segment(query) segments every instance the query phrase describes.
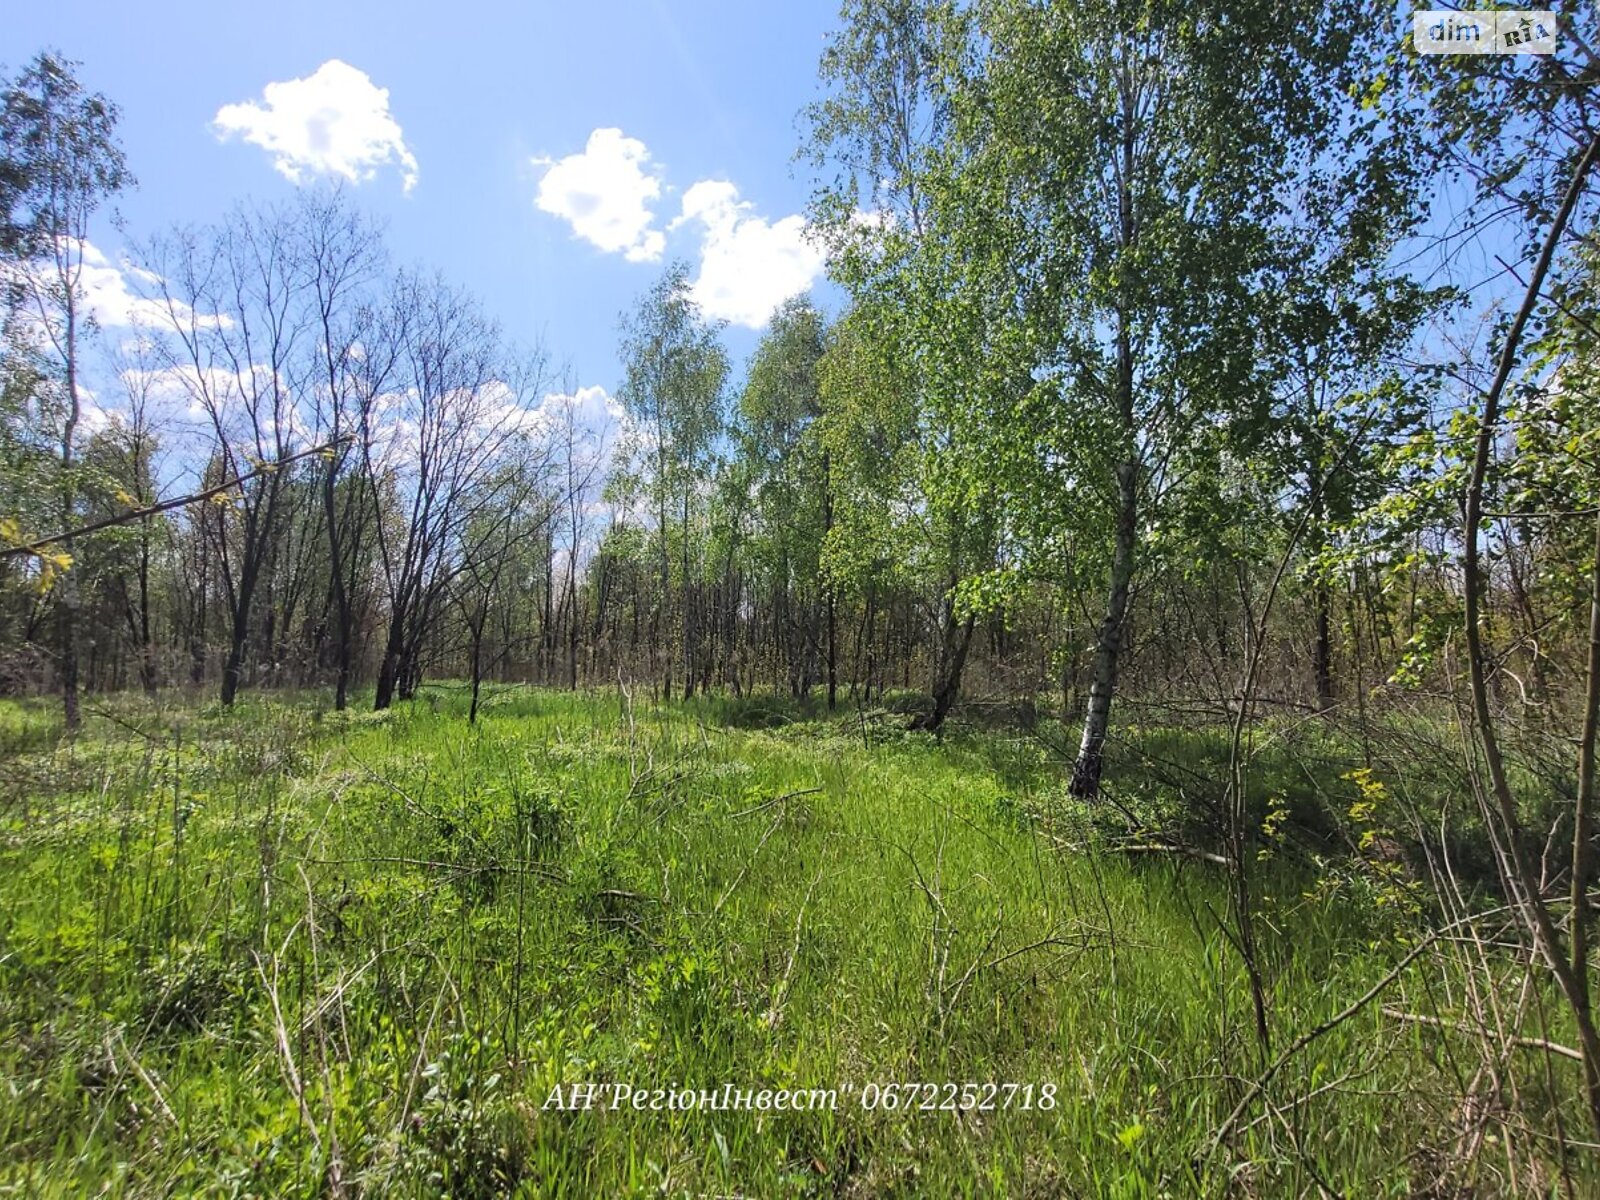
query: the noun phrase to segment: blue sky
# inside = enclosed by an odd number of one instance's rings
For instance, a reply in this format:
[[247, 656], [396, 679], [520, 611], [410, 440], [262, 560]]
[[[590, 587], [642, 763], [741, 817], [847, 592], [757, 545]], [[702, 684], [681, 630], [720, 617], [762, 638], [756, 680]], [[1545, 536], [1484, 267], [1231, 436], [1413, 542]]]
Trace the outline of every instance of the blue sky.
[[[800, 109], [817, 95], [816, 64], [837, 13], [836, 0], [740, 3], [729, 0], [627, 0], [582, 4], [468, 0], [412, 5], [285, 0], [267, 5], [181, 2], [150, 6], [69, 1], [52, 5], [9, 5], [0, 39], [0, 62], [9, 74], [42, 47], [81, 61], [81, 80], [122, 105], [121, 137], [140, 186], [116, 205], [137, 239], [176, 223], [216, 219], [238, 200], [287, 198], [299, 183], [356, 175], [351, 194], [362, 209], [384, 221], [395, 259], [435, 267], [477, 294], [517, 341], [541, 339], [578, 386], [617, 387], [616, 318], [674, 257], [687, 259], [707, 309], [730, 320], [727, 343], [738, 361], [754, 346], [760, 314], [820, 272], [820, 258], [797, 234], [810, 185], [805, 164], [795, 162]], [[95, 242], [114, 254], [120, 239], [104, 222]]]

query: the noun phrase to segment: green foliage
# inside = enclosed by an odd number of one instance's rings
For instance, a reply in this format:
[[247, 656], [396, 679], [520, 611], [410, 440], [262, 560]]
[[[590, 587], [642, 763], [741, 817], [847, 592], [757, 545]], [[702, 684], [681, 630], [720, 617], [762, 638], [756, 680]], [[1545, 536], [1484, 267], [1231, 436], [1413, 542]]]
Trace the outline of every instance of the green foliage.
[[628, 448], [654, 515], [666, 513], [674, 500], [690, 495], [707, 474], [724, 422], [723, 404], [729, 366], [715, 326], [704, 323], [689, 293], [686, 265], [674, 263], [624, 323], [623, 353], [626, 378], [617, 395], [630, 416], [636, 441]]

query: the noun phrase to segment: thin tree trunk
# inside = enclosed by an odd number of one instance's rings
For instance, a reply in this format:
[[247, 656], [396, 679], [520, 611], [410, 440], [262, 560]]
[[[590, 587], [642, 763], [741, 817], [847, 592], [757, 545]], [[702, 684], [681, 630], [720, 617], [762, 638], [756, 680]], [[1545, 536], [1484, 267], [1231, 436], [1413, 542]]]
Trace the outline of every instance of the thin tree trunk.
[[247, 642], [247, 629], [244, 619], [236, 615], [232, 624], [229, 652], [224, 665], [220, 696], [221, 703], [226, 707], [234, 703], [240, 683], [245, 646]]
[[401, 641], [396, 622], [391, 620], [390, 631], [388, 635], [376, 685], [374, 711], [388, 709], [392, 704], [398, 680], [401, 662]]
[[150, 525], [148, 517], [141, 525], [140, 558], [138, 575], [139, 593], [139, 620], [140, 678], [141, 687], [146, 695], [156, 695], [157, 688], [156, 656], [150, 628]]
[[975, 614], [970, 614], [958, 625], [952, 620], [947, 652], [941, 656], [945, 661], [932, 690], [933, 707], [929, 715], [912, 726], [936, 733], [940, 732], [959, 695], [961, 682], [975, 624]]
[[483, 631], [487, 616], [487, 612], [479, 614], [478, 618], [471, 628], [471, 695], [469, 711], [469, 724], [475, 725], [479, 709], [482, 674], [482, 651]]
[[[1586, 146], [1530, 275], [1523, 302], [1507, 334], [1494, 378], [1484, 396], [1465, 504], [1464, 539], [1465, 635], [1473, 710], [1481, 747], [1514, 881], [1513, 898], [1574, 1017], [1583, 1062], [1585, 1091], [1593, 1128], [1600, 1134], [1600, 1034], [1592, 1018], [1587, 961], [1574, 961], [1563, 954], [1560, 935], [1541, 892], [1539, 875], [1526, 850], [1516, 804], [1495, 728], [1481, 627], [1485, 586], [1480, 547], [1484, 491], [1503, 392], [1515, 365], [1521, 339], [1538, 302], [1558, 246], [1592, 168], [1600, 156], [1600, 134]], [[1574, 831], [1574, 861], [1587, 863], [1584, 836], [1588, 813]], [[1596, 685], [1592, 670], [1588, 690], [1592, 698]], [[1584, 723], [1587, 730], [1592, 726], [1592, 705]], [[1592, 766], [1592, 752], [1582, 756]]]
[[[65, 729], [70, 733], [77, 731], [81, 723], [79, 700], [79, 670], [77, 641], [78, 609], [81, 601], [76, 569], [69, 565], [62, 578], [57, 617], [57, 633]], [[71, 529], [74, 498], [72, 477], [75, 433], [80, 413], [80, 402], [77, 383], [75, 290], [69, 287], [66, 304], [66, 343], [65, 366], [69, 409], [61, 438], [61, 463], [62, 471], [60, 501], [61, 529]]]
[[[1137, 523], [1139, 470], [1134, 413], [1134, 372], [1129, 310], [1125, 297], [1119, 297], [1116, 318], [1116, 369], [1115, 392], [1124, 457], [1116, 467], [1117, 505], [1114, 546], [1107, 609], [1097, 637], [1087, 713], [1069, 788], [1071, 795], [1087, 799], [1097, 795], [1102, 773], [1104, 748], [1116, 684], [1133, 569]], [[1134, 250], [1137, 235], [1132, 191], [1135, 168], [1134, 124], [1131, 97], [1122, 95], [1124, 127], [1121, 149], [1118, 243], [1124, 253]]]
[[79, 665], [77, 649], [77, 621], [79, 602], [77, 582], [70, 569], [62, 582], [57, 611], [56, 630], [59, 659], [59, 679], [63, 700], [64, 725], [68, 732], [76, 732], [81, 724], [79, 697]]
[[[1571, 884], [1571, 970], [1577, 983], [1577, 1001], [1580, 1025], [1593, 1027], [1592, 999], [1588, 981], [1589, 910], [1588, 891], [1592, 874], [1591, 853], [1596, 777], [1597, 734], [1600, 730], [1600, 517], [1597, 516], [1590, 583], [1591, 603], [1583, 724], [1580, 736], [1577, 790], [1574, 811]], [[1591, 1073], [1586, 1058], [1586, 1072]]]
[[324, 514], [328, 532], [329, 565], [334, 597], [336, 645], [335, 711], [343, 711], [347, 706], [351, 659], [350, 643], [353, 625], [350, 598], [345, 584], [343, 550], [336, 504], [336, 478], [340, 457], [336, 448], [324, 471], [322, 494]]
[[1314, 670], [1316, 686], [1316, 706], [1319, 712], [1332, 709], [1334, 702], [1332, 667], [1331, 619], [1330, 614], [1331, 599], [1327, 587], [1320, 584], [1315, 588], [1316, 636], [1314, 650]]
[[1070, 783], [1070, 794], [1080, 798], [1092, 798], [1097, 795], [1103, 768], [1104, 752], [1116, 683], [1133, 570], [1137, 514], [1137, 460], [1127, 460], [1117, 467], [1119, 498], [1116, 535], [1107, 608], [1097, 636], [1088, 702], [1081, 739]]
[[197, 546], [199, 556], [196, 612], [190, 638], [190, 679], [193, 686], [198, 687], [204, 683], [207, 654], [207, 637], [209, 587], [209, 543], [203, 526], [199, 531]]

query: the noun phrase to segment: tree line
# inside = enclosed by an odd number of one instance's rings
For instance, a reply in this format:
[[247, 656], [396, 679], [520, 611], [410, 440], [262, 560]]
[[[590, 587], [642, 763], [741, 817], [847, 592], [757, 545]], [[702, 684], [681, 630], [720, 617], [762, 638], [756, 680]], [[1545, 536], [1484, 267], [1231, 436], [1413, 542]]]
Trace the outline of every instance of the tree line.
[[[106, 206], [133, 181], [116, 138], [117, 106], [79, 84], [70, 61], [43, 53], [5, 85], [0, 165], [6, 286], [0, 606], [6, 687], [60, 692], [70, 728], [84, 689], [211, 687], [226, 706], [246, 687], [328, 687], [342, 709], [359, 686], [382, 708], [435, 680], [528, 680], [571, 687], [647, 682], [663, 697], [773, 689], [838, 705], [907, 704], [917, 726], [938, 731], [962, 697], [1056, 712], [1079, 728], [1071, 790], [1096, 794], [1118, 702], [1226, 721], [1265, 706], [1312, 713], [1367, 703], [1379, 685], [1448, 692], [1469, 673], [1447, 660], [1470, 629], [1487, 702], [1586, 722], [1594, 493], [1592, 162], [1595, 122], [1589, 9], [1574, 7], [1558, 54], [1527, 62], [1413, 56], [1383, 5], [1358, 6], [1331, 24], [1314, 5], [1038, 5], [1005, 0], [848, 0], [819, 66], [824, 97], [805, 111], [813, 225], [845, 303], [832, 317], [802, 296], [780, 306], [741, 375], [677, 263], [621, 319], [620, 429], [604, 446], [557, 387], [546, 350], [519, 346], [471, 297], [436, 274], [391, 265], [380, 231], [341, 193], [320, 191], [133, 242], [140, 320], [131, 337], [96, 328], [83, 283]], [[1446, 196], [1471, 199], [1440, 224]]]

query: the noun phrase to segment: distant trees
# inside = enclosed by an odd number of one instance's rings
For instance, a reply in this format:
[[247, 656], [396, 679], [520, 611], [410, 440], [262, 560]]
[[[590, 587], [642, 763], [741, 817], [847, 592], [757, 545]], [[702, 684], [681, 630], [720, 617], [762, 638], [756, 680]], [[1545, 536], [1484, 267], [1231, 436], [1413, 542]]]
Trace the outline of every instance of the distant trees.
[[[147, 694], [156, 693], [160, 680], [155, 631], [162, 582], [158, 574], [163, 527], [161, 515], [149, 513], [124, 526], [95, 536], [85, 556], [96, 598], [92, 618], [96, 628], [107, 632], [121, 626], [135, 665], [138, 686]], [[131, 367], [121, 374], [127, 391], [125, 409], [89, 438], [83, 453], [84, 464], [106, 487], [87, 500], [82, 514], [91, 521], [111, 519], [129, 507], [144, 510], [156, 504], [159, 439], [153, 427], [147, 374]], [[102, 653], [114, 653], [116, 640], [103, 635], [95, 644]]]
[[[120, 279], [143, 288], [131, 337], [87, 356], [93, 321], [85, 267], [109, 270], [88, 241], [90, 215], [130, 179], [114, 140], [115, 107], [77, 85], [70, 64], [43, 54], [5, 87], [0, 170], [6, 303], [0, 537], [25, 553], [4, 559], [3, 607], [14, 642], [48, 648], [48, 672], [64, 695], [69, 729], [77, 725], [83, 605], [92, 605], [91, 686], [117, 686], [131, 677], [147, 692], [175, 679], [216, 680], [225, 705], [248, 683], [330, 681], [339, 708], [358, 679], [376, 679], [378, 706], [413, 693], [428, 659], [482, 666], [491, 609], [496, 621], [509, 554], [542, 530], [543, 622], [554, 620], [552, 513], [565, 503], [554, 468], [558, 431], [536, 413], [546, 381], [541, 354], [519, 355], [471, 300], [436, 277], [388, 270], [379, 234], [336, 192], [308, 192], [292, 205], [238, 210], [211, 226], [173, 230], [144, 244], [138, 269]], [[575, 678], [584, 513], [571, 511], [566, 600]], [[568, 413], [566, 484], [588, 489], [596, 467]], [[97, 371], [93, 425], [85, 430], [84, 370]], [[532, 642], [518, 632], [492, 658], [501, 665]], [[464, 614], [465, 640], [440, 631]], [[201, 500], [178, 508], [167, 498], [188, 490]]]
[[790, 667], [789, 688], [803, 696], [820, 680], [826, 683], [829, 707], [836, 705], [838, 672], [835, 588], [824, 565], [823, 550], [834, 520], [830, 452], [819, 432], [822, 404], [820, 369], [826, 343], [823, 317], [807, 299], [794, 299], [780, 307], [752, 357], [738, 407], [737, 442], [741, 469], [736, 473], [737, 486], [748, 494], [752, 529], [744, 547], [758, 572], [758, 593], [751, 599], [767, 615], [775, 649]]
[[[559, 478], [551, 446], [539, 444], [518, 433], [500, 455], [498, 469], [477, 481], [462, 499], [464, 518], [460, 546], [460, 565], [450, 590], [465, 629], [470, 690], [469, 723], [477, 720], [484, 674], [516, 649], [519, 639], [508, 629], [492, 655], [488, 653], [489, 622], [498, 613], [518, 613], [515, 593], [519, 588], [518, 572], [529, 575], [534, 565], [527, 552], [545, 543], [547, 565], [550, 530], [559, 510]], [[548, 631], [549, 613], [543, 623]]]
[[[624, 678], [646, 663], [665, 695], [771, 686], [868, 696], [931, 674], [935, 728], [952, 705], [975, 618], [956, 615], [963, 536], [945, 537], [945, 494], [932, 485], [941, 435], [890, 393], [841, 389], [856, 342], [802, 299], [783, 306], [737, 391], [719, 329], [693, 305], [685, 267], [674, 266], [623, 323], [622, 429], [607, 448], [578, 424], [576, 397], [549, 398], [540, 355], [520, 356], [472, 300], [436, 277], [389, 269], [380, 234], [337, 192], [307, 191], [291, 204], [238, 209], [210, 225], [173, 229], [138, 246], [132, 327], [92, 356], [97, 381], [92, 428], [85, 430], [80, 379], [91, 321], [84, 278], [89, 214], [129, 178], [113, 139], [115, 108], [78, 88], [68, 65], [45, 55], [7, 89], [4, 234], [8, 304], [4, 364], [4, 538], [25, 553], [0, 559], [0, 611], [12, 645], [48, 652], [41, 666], [12, 653], [10, 686], [25, 686], [42, 670], [64, 691], [74, 723], [82, 605], [91, 605], [90, 687], [213, 683], [225, 705], [251, 685], [327, 682], [337, 709], [367, 680], [378, 708], [412, 695], [427, 670], [492, 675], [580, 681]], [[881, 457], [854, 444], [871, 426]]]
[[650, 612], [650, 641], [663, 698], [672, 696], [674, 671], [671, 645], [675, 638], [682, 658], [684, 698], [693, 696], [700, 676], [710, 668], [703, 660], [704, 623], [696, 574], [704, 544], [704, 528], [698, 519], [704, 512], [719, 442], [724, 435], [728, 359], [714, 327], [704, 321], [689, 294], [686, 266], [674, 263], [623, 323], [624, 380], [617, 396], [632, 421], [632, 441], [624, 449], [637, 493], [653, 522], [654, 554], [659, 572]]
[[[497, 500], [483, 482], [497, 473], [544, 381], [539, 357], [520, 362], [473, 300], [433, 275], [387, 272], [378, 235], [338, 195], [312, 193], [293, 206], [237, 213], [211, 230], [181, 230], [153, 242], [146, 260], [164, 319], [148, 334], [160, 349], [159, 378], [207, 419], [211, 445], [202, 481], [246, 480], [201, 511], [197, 567], [218, 581], [230, 631], [221, 673], [221, 700], [228, 705], [237, 695], [254, 638], [274, 670], [283, 670], [285, 639], [301, 643], [302, 665], [328, 663], [337, 707], [344, 707], [356, 669], [361, 626], [381, 613], [375, 704], [380, 708], [414, 693], [435, 621], [442, 619], [452, 583], [463, 567], [463, 533], [481, 506]], [[312, 445], [323, 449], [310, 465], [276, 469]], [[194, 619], [205, 625], [205, 595]]]
[[[1460, 164], [1417, 124], [1436, 117], [1471, 142], [1484, 195], [1538, 214], [1571, 154], [1524, 155], [1433, 75], [1386, 74], [1380, 10], [1362, 6], [1337, 30], [1279, 7], [850, 0], [824, 55], [806, 148], [821, 177], [811, 215], [847, 303], [830, 315], [799, 297], [778, 308], [741, 373], [678, 263], [623, 317], [611, 445], [581, 427], [576, 396], [554, 397], [541, 355], [521, 353], [474, 300], [435, 275], [392, 268], [379, 232], [341, 193], [317, 191], [146, 240], [137, 259], [138, 326], [85, 356], [87, 221], [128, 178], [114, 139], [115, 109], [46, 55], [9, 86], [0, 174], [8, 312], [0, 394], [0, 535], [14, 548], [93, 523], [96, 533], [0, 560], [7, 687], [214, 685], [226, 704], [254, 685], [327, 685], [337, 708], [365, 685], [384, 708], [438, 674], [582, 684], [651, 678], [664, 698], [722, 688], [905, 706], [910, 723], [938, 732], [967, 699], [1034, 705], [1053, 692], [1077, 742], [1069, 789], [1097, 795], [1119, 695], [1181, 692], [1229, 718], [1249, 709], [1240, 665], [1272, 648], [1256, 692], [1327, 714], [1364, 701], [1373, 682], [1435, 670], [1429, 640], [1462, 610], [1460, 529], [1449, 523], [1467, 418], [1439, 419], [1481, 373], [1420, 360], [1417, 332], [1453, 293], [1416, 283], [1402, 262], [1432, 182]], [[1587, 570], [1589, 538], [1535, 512], [1582, 510], [1581, 254], [1593, 207], [1585, 191], [1534, 314], [1485, 473], [1481, 602], [1520, 630], [1485, 686], [1512, 690], [1532, 712], [1570, 692], [1575, 574]], [[1555, 121], [1573, 152], [1592, 113], [1580, 65], [1553, 91], [1482, 77], [1526, 121]], [[1279, 559], [1286, 561], [1282, 606], [1259, 611]], [[183, 492], [212, 494], [205, 503], [155, 510]]]
[[468, 298], [435, 278], [404, 274], [395, 282], [388, 312], [387, 336], [394, 339], [397, 359], [395, 387], [367, 410], [360, 433], [361, 473], [372, 502], [385, 505], [389, 517], [377, 522], [376, 540], [387, 602], [387, 617], [374, 704], [381, 710], [397, 698], [410, 698], [422, 676], [424, 647], [454, 578], [462, 568], [461, 541], [466, 527], [484, 505], [496, 503], [497, 492], [484, 483], [498, 468], [542, 379], [540, 364], [516, 364], [505, 354], [497, 329]]

